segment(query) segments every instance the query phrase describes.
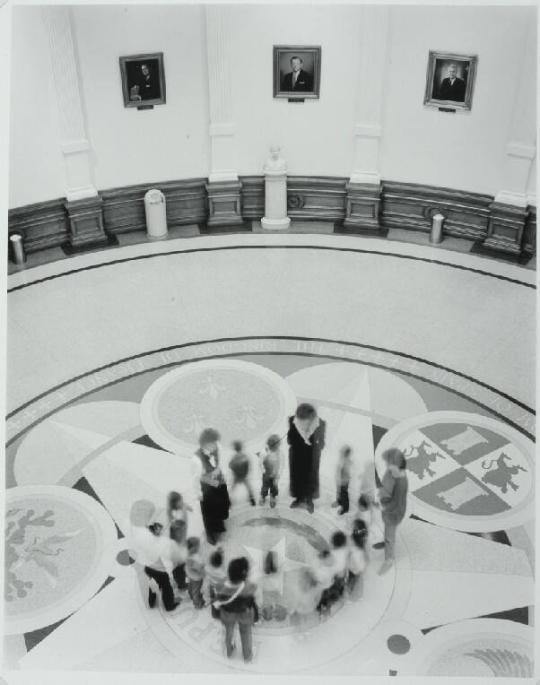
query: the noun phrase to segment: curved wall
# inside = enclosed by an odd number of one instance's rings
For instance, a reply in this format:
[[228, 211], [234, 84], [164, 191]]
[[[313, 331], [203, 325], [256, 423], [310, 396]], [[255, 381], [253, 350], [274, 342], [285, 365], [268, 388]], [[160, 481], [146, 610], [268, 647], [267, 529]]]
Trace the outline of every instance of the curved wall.
[[[502, 176], [505, 159], [505, 145], [509, 136], [519, 80], [523, 77], [525, 39], [529, 22], [535, 22], [534, 8], [492, 7], [435, 7], [403, 6], [393, 8], [390, 17], [389, 62], [382, 143], [381, 170], [384, 178], [406, 182], [429, 182], [433, 185], [494, 194], [504, 186]], [[423, 106], [427, 56], [430, 50], [448, 51], [479, 56], [471, 112], [445, 113]], [[530, 100], [531, 120], [534, 122], [536, 73], [531, 72], [524, 75], [531, 85]]]
[[[88, 122], [88, 135], [94, 150], [94, 165], [96, 188], [102, 189], [139, 183], [206, 176], [208, 172], [208, 94], [207, 90], [204, 10], [202, 6], [137, 7], [105, 6], [78, 6], [72, 11], [79, 53], [80, 69]], [[166, 83], [166, 104], [146, 112], [124, 107], [118, 60], [119, 56], [163, 51]]]
[[10, 111], [9, 207], [15, 207], [59, 197], [65, 194], [61, 152], [58, 143], [59, 135], [53, 79], [48, 57], [49, 51], [48, 38], [41, 8], [29, 7], [18, 7], [12, 14], [11, 90]]
[[[527, 47], [526, 32], [537, 16], [535, 7], [394, 7], [389, 7], [389, 28], [380, 161], [381, 176], [389, 180], [444, 186], [494, 195], [505, 187], [505, 151], [516, 105], [523, 107], [534, 117], [535, 95], [533, 86], [527, 92], [528, 103], [516, 103], [525, 49], [534, 51], [535, 41]], [[95, 187], [99, 189], [209, 175], [209, 120], [205, 14], [203, 5], [133, 6], [73, 6], [72, 16]], [[353, 170], [354, 134], [362, 102], [372, 96], [368, 89], [361, 93], [361, 43], [366, 19], [361, 5], [285, 7], [238, 5], [230, 7], [228, 46], [231, 69], [230, 106], [234, 118], [237, 171], [242, 175], [259, 174], [269, 144], [276, 140], [283, 145], [291, 175], [328, 175], [348, 178]], [[10, 208], [64, 195], [62, 159], [58, 148], [51, 78], [43, 60], [47, 46], [42, 7], [14, 7], [11, 116], [12, 120]], [[455, 50], [479, 55], [479, 64], [472, 113], [445, 114], [422, 107], [428, 50]], [[322, 46], [321, 100], [293, 104], [272, 98], [272, 45], [290, 43]], [[123, 108], [118, 56], [148, 51], [164, 52], [168, 104], [146, 112]], [[536, 82], [535, 74], [525, 75], [531, 84]]]

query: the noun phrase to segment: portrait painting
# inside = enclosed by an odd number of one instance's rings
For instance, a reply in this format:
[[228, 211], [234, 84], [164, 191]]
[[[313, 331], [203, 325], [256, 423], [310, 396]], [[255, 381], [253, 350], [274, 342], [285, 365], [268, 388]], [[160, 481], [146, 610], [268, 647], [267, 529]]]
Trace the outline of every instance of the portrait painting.
[[124, 107], [147, 107], [166, 103], [165, 88], [165, 81], [163, 59], [163, 52], [120, 57], [120, 65], [124, 103]]
[[319, 99], [320, 85], [321, 53], [321, 46], [274, 46], [274, 74], [274, 98], [285, 98], [290, 100]]
[[477, 62], [477, 56], [430, 51], [428, 61], [425, 96], [424, 105], [461, 110], [471, 110], [473, 92]]

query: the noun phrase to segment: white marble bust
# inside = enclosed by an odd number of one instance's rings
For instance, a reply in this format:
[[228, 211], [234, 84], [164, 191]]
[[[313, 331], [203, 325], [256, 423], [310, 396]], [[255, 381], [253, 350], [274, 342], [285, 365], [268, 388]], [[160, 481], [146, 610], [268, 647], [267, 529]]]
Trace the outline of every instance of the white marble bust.
[[272, 145], [270, 148], [270, 155], [266, 160], [263, 169], [265, 173], [274, 173], [278, 172], [285, 173], [287, 170], [287, 165], [285, 161], [280, 154], [281, 148], [277, 145]]

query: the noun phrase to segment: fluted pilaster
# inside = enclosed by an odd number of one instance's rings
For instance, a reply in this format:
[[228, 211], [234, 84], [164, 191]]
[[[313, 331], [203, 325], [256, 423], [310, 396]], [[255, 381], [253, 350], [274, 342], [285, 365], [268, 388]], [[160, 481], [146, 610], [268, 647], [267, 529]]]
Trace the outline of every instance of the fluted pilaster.
[[229, 42], [230, 38], [230, 8], [226, 6], [210, 5], [205, 7], [206, 15], [207, 51], [210, 119], [209, 133], [211, 144], [211, 167], [209, 177], [210, 182], [238, 181], [236, 166], [235, 134], [236, 128], [232, 120], [231, 105], [231, 75]]
[[42, 9], [48, 30], [50, 53], [50, 61], [52, 72], [57, 106], [61, 148], [64, 161], [66, 190], [66, 197], [69, 202], [98, 196], [93, 183], [89, 153], [90, 147], [86, 132], [78, 70], [78, 63], [70, 9], [64, 6], [50, 6]]

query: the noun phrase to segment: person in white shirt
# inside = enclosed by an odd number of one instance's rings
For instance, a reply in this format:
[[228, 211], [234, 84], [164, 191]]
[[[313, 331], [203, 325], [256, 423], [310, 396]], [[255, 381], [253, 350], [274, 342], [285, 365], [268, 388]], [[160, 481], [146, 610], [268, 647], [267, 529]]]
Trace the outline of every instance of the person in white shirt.
[[283, 579], [282, 573], [278, 567], [277, 554], [272, 551], [268, 551], [264, 560], [264, 574], [260, 577], [258, 587], [259, 594], [258, 600], [262, 608], [261, 612], [264, 619], [267, 620], [278, 617], [278, 608], [282, 593]]
[[317, 577], [316, 573], [308, 567], [303, 567], [300, 571], [296, 584], [292, 587], [294, 591], [290, 606], [291, 614], [291, 621], [298, 629], [296, 635], [298, 639], [303, 640], [306, 636], [311, 625], [313, 625], [313, 619], [320, 602], [323, 590], [322, 586]]
[[[130, 514], [130, 546], [136, 561], [142, 566], [147, 577], [155, 582], [160, 590], [164, 607], [168, 611], [172, 611], [178, 606], [179, 602], [175, 601], [171, 579], [174, 565], [171, 556], [171, 540], [162, 534], [164, 526], [154, 521], [156, 510], [155, 505], [147, 500], [138, 500], [132, 506]], [[148, 602], [151, 609], [156, 606], [157, 593], [149, 586]]]
[[356, 527], [351, 536], [352, 544], [349, 551], [348, 563], [347, 590], [349, 596], [353, 601], [361, 598], [363, 594], [363, 587], [364, 583], [363, 576], [369, 560], [366, 547], [367, 533], [367, 528]]

